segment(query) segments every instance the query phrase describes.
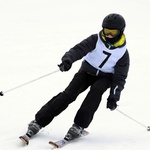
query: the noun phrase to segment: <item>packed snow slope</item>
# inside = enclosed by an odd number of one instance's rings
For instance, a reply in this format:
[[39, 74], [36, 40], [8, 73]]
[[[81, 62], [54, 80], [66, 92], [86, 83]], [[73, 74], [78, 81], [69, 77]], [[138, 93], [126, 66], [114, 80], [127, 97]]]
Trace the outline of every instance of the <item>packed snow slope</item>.
[[[102, 29], [101, 24], [104, 17], [110, 13], [119, 13], [124, 16], [127, 25], [125, 31], [127, 42], [127, 46], [130, 53], [131, 65], [125, 88], [121, 96], [118, 109], [127, 115], [139, 121], [140, 123], [135, 122], [128, 117], [122, 114], [118, 110], [112, 111], [106, 108], [106, 101], [109, 91], [104, 94], [102, 102], [94, 117], [93, 121], [87, 130], [91, 133], [89, 135], [66, 146], [64, 149], [69, 150], [81, 150], [85, 149], [90, 150], [150, 150], [150, 131], [148, 132], [146, 128], [150, 125], [150, 93], [149, 95], [150, 73], [149, 69], [150, 63], [150, 50], [149, 46], [150, 32], [149, 28], [150, 26], [150, 0], [107, 0], [103, 1], [97, 0], [15, 0], [0, 0], [0, 67], [1, 71], [0, 76], [0, 90], [4, 91], [4, 96], [0, 98], [0, 149], [7, 150], [46, 150], [50, 149], [49, 140], [57, 140], [63, 138], [70, 126], [72, 125], [74, 117], [84, 98], [88, 90], [81, 94], [74, 103], [71, 104], [63, 113], [53, 120], [53, 122], [41, 130], [38, 135], [33, 138], [28, 146], [23, 146], [18, 137], [26, 132], [28, 123], [33, 119], [36, 112], [49, 100], [59, 92], [63, 91], [79, 68], [82, 60], [73, 64], [72, 69], [68, 72], [63, 73], [59, 71], [51, 75], [40, 78], [42, 76], [58, 70], [57, 64], [61, 63], [61, 58], [63, 54], [80, 41], [94, 33], [98, 33]], [[16, 89], [18, 86], [38, 78], [40, 79]]]

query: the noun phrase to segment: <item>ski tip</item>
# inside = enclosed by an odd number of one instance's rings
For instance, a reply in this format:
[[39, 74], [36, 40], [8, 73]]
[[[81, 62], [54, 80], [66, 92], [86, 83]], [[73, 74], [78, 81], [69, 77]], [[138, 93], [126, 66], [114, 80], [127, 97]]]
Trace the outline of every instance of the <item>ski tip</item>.
[[49, 144], [55, 147], [55, 148], [59, 148], [59, 147], [55, 142], [51, 141], [49, 141]]
[[29, 140], [24, 136], [20, 136], [19, 139], [21, 139], [22, 142], [26, 145], [30, 144], [29, 143]]

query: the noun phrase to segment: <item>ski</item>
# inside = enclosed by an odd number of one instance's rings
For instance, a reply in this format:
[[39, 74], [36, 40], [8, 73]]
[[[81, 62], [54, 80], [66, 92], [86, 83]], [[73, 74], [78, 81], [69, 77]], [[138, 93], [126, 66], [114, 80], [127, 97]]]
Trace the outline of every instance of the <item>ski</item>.
[[27, 145], [29, 144], [29, 137], [25, 135], [19, 137], [24, 144]]
[[89, 132], [85, 130], [83, 130], [81, 136], [73, 140], [68, 141], [64, 139], [59, 140], [54, 142], [55, 141], [49, 141], [49, 144], [53, 147], [51, 149], [59, 148], [63, 147], [69, 143], [81, 137], [85, 136], [89, 134]]
[[52, 149], [56, 148], [60, 148], [64, 146], [68, 143], [68, 141], [64, 139], [60, 140], [59, 140], [55, 142], [51, 141], [49, 143], [52, 147]]

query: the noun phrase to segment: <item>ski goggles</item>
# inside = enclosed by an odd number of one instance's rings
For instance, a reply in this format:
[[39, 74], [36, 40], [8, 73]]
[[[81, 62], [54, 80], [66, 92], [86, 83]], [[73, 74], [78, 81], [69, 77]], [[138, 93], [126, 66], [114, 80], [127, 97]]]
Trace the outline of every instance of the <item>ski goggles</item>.
[[116, 37], [118, 34], [119, 36], [120, 30], [114, 29], [109, 29], [105, 28], [104, 27], [103, 32], [105, 36], [110, 35], [114, 37]]

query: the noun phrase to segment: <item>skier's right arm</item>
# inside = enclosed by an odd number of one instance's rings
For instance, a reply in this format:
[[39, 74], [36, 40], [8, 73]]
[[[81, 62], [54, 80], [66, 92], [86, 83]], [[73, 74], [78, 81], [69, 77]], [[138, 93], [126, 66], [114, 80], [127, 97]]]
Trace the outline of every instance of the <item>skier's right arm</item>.
[[86, 39], [85, 39], [79, 43], [77, 44], [73, 47], [67, 52], [66, 52], [62, 58], [62, 62], [59, 66], [58, 64], [60, 70], [63, 71], [67, 71], [71, 68], [72, 64], [73, 63], [78, 60], [82, 59], [87, 53], [91, 51], [95, 48], [98, 37], [98, 35], [96, 34], [94, 34], [90, 36]]

